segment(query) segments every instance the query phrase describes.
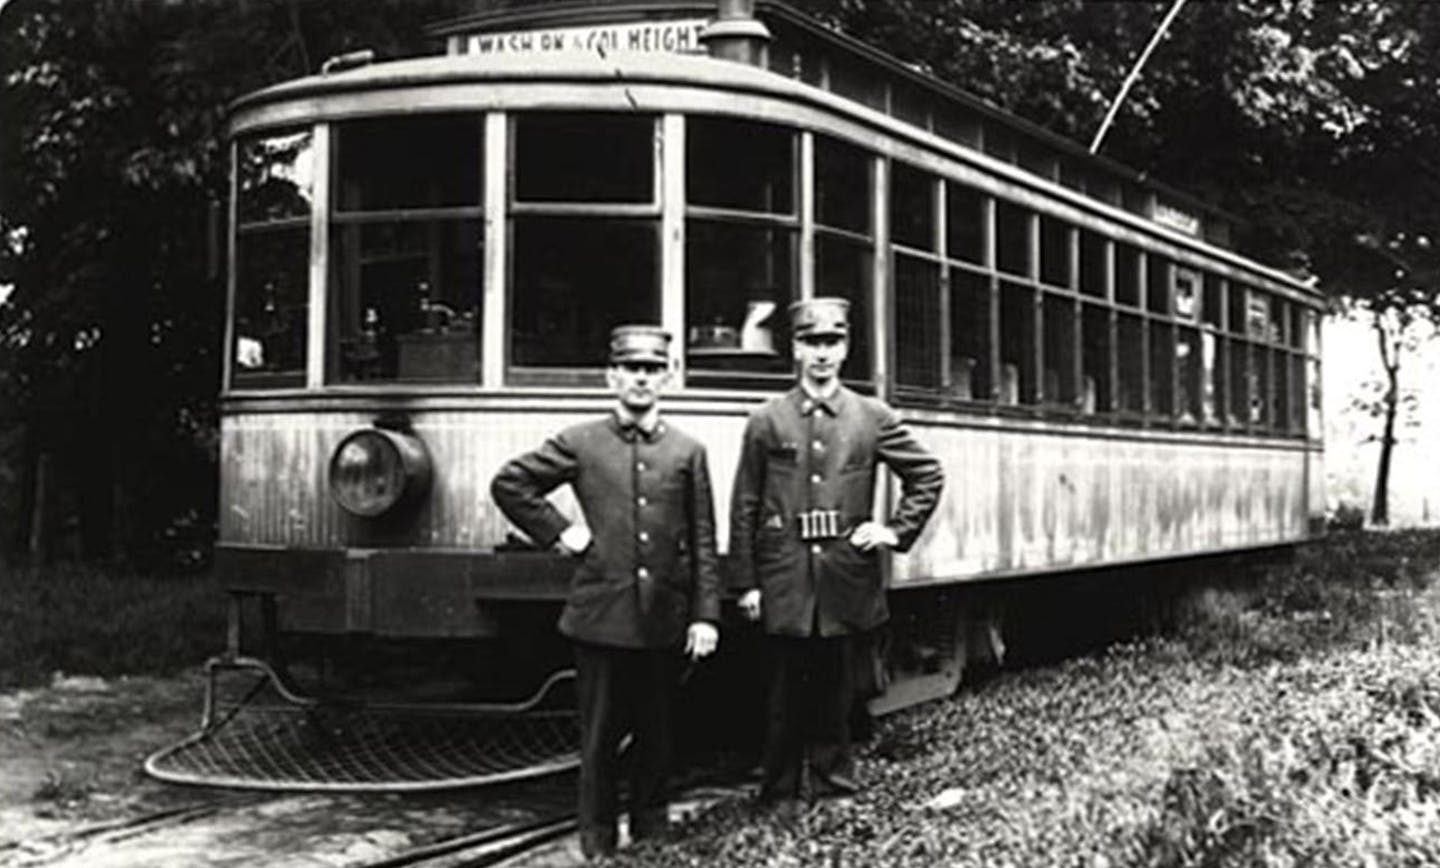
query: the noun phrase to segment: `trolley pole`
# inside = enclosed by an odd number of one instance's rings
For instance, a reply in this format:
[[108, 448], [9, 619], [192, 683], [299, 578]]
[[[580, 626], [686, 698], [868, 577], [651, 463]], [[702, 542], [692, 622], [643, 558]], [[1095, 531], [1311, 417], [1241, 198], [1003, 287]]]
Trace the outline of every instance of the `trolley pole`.
[[1089, 147], [1089, 153], [1096, 154], [1121, 105], [1138, 77], [1142, 68], [1168, 30], [1171, 24], [1187, 0], [1174, 0], [1174, 2], [1147, 45], [1125, 79], [1119, 92], [1111, 104], [1107, 113]]

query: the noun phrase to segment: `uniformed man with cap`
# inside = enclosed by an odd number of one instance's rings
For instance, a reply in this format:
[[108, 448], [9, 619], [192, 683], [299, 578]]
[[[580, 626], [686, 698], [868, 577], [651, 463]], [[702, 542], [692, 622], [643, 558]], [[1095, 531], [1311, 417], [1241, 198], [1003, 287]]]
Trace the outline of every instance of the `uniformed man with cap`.
[[[848, 353], [848, 301], [824, 296], [792, 304], [793, 350], [800, 380], [795, 388], [755, 409], [747, 423], [732, 498], [730, 550], [739, 570], [741, 612], [753, 621], [763, 617], [773, 668], [769, 694], [761, 801], [766, 802], [799, 796], [807, 752], [813, 795], [840, 795], [858, 790], [849, 770], [849, 716], [853, 699], [852, 640], [887, 621], [888, 609], [879, 556], [882, 550], [908, 551], [936, 506], [944, 482], [941, 466], [885, 403], [842, 386], [839, 373]], [[901, 481], [902, 497], [884, 522], [872, 517], [877, 464], [887, 465]]]
[[[617, 831], [617, 756], [622, 735], [631, 731], [629, 795], [631, 837], [645, 838], [663, 831], [666, 819], [666, 779], [671, 757], [670, 702], [681, 651], [693, 660], [712, 654], [718, 642], [719, 594], [712, 494], [704, 446], [660, 418], [658, 399], [669, 378], [669, 334], [657, 326], [633, 325], [613, 329], [607, 380], [617, 399], [612, 414], [555, 433], [540, 448], [505, 463], [492, 482], [492, 496], [506, 516], [539, 546], [557, 545], [577, 562], [558, 630], [572, 641], [577, 671], [577, 697], [582, 731], [579, 812], [582, 849], [591, 858], [615, 851]], [[584, 520], [571, 524], [545, 497], [562, 484], [572, 486]]]

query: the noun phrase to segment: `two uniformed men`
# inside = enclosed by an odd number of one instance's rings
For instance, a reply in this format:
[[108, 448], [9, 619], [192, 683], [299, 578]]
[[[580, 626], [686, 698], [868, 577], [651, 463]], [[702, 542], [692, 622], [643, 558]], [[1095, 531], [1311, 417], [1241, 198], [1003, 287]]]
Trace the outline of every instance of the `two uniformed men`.
[[[507, 517], [539, 545], [558, 545], [579, 560], [558, 629], [573, 641], [582, 736], [579, 803], [582, 847], [588, 857], [610, 853], [616, 848], [616, 755], [627, 722], [633, 731], [630, 801], [632, 834], [641, 839], [665, 828], [665, 783], [671, 752], [669, 697], [680, 647], [694, 660], [712, 653], [718, 643], [719, 587], [711, 490], [704, 447], [660, 418], [658, 399], [669, 373], [669, 334], [654, 326], [623, 326], [613, 331], [607, 379], [618, 400], [612, 415], [566, 429], [503, 467], [492, 482], [492, 496]], [[816, 796], [855, 791], [849, 773], [849, 716], [853, 699], [852, 641], [889, 618], [878, 552], [909, 549], [937, 503], [943, 480], [939, 462], [920, 445], [887, 405], [842, 386], [839, 373], [848, 353], [848, 303], [842, 298], [815, 298], [792, 305], [793, 344], [800, 382], [750, 414], [731, 501], [731, 548], [742, 589], [741, 611], [754, 621], [762, 618], [773, 652], [761, 801], [799, 796], [806, 753]], [[882, 462], [900, 478], [903, 496], [884, 523], [871, 519], [876, 472]], [[571, 484], [586, 521], [571, 525], [545, 497], [561, 484]]]
[[[859, 789], [850, 776], [849, 718], [854, 694], [855, 641], [889, 619], [879, 555], [881, 549], [908, 551], [936, 506], [944, 480], [939, 462], [917, 442], [894, 411], [880, 400], [858, 394], [842, 385], [839, 373], [848, 354], [848, 302], [840, 298], [815, 298], [792, 306], [793, 345], [800, 381], [788, 394], [771, 399], [752, 413], [746, 427], [732, 498], [730, 551], [739, 571], [741, 611], [754, 621], [763, 617], [773, 669], [769, 695], [761, 799], [762, 803], [800, 796], [807, 750], [813, 795], [843, 795]], [[883, 463], [899, 477], [903, 495], [884, 523], [872, 519], [877, 464]]]
[[[670, 699], [681, 649], [694, 660], [712, 653], [717, 645], [720, 604], [712, 495], [705, 447], [660, 418], [658, 398], [669, 377], [669, 334], [654, 326], [622, 326], [613, 331], [607, 380], [618, 400], [611, 415], [562, 430], [539, 448], [506, 463], [492, 481], [492, 497], [507, 517], [540, 546], [558, 545], [578, 560], [558, 629], [572, 641], [577, 673], [577, 698], [582, 734], [578, 809], [582, 849], [588, 858], [613, 853], [617, 842], [617, 754], [627, 726], [632, 735], [629, 783], [630, 830], [634, 839], [657, 836], [666, 826], [666, 783], [672, 752]], [[577, 497], [585, 522], [571, 524], [546, 498], [547, 492], [568, 483]]]

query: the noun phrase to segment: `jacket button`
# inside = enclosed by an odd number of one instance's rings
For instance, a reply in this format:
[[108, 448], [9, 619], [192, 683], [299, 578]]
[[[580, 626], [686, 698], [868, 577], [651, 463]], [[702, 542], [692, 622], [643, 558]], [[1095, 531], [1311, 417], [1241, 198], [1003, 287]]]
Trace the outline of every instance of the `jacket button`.
[[812, 444], [813, 449], [816, 451], [823, 451], [824, 447], [823, 442], [819, 440], [815, 440]]
[[643, 471], [646, 470], [646, 464], [642, 461], [638, 461], [635, 468], [639, 471]]
[[649, 579], [649, 572], [647, 568], [642, 566], [636, 569], [636, 574], [639, 579]]
[[811, 547], [811, 553], [815, 555], [819, 555], [822, 551], [822, 547], [818, 544], [813, 544]]
[[642, 507], [647, 505], [648, 501], [645, 496], [642, 495], [637, 497], [637, 504]]
[[650, 537], [649, 536], [648, 531], [643, 531], [643, 530], [638, 533], [638, 539], [642, 542], [648, 542]]
[[822, 476], [818, 474], [811, 475], [811, 483], [818, 484], [822, 482]]

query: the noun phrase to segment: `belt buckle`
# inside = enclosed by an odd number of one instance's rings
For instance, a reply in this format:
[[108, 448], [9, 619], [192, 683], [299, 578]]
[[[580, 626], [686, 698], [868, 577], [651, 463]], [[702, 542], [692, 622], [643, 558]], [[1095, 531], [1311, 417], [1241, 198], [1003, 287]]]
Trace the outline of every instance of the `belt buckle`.
[[800, 538], [803, 541], [830, 539], [840, 536], [840, 522], [838, 510], [810, 510], [797, 514], [797, 520], [799, 524]]

